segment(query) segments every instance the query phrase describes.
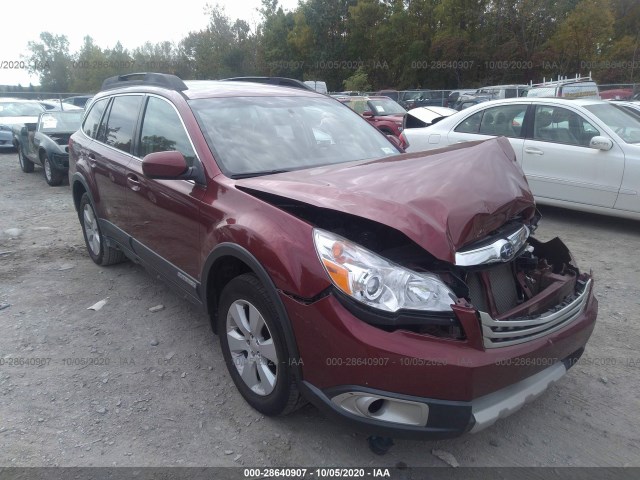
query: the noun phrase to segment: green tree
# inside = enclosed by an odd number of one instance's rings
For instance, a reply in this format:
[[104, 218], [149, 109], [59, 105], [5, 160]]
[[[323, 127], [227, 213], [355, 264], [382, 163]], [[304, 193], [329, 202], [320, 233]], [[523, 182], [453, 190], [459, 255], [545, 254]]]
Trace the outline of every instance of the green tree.
[[585, 73], [581, 65], [597, 64], [606, 59], [604, 54], [609, 48], [613, 34], [614, 18], [610, 0], [581, 0], [558, 27], [556, 31], [546, 44], [550, 58], [553, 58], [559, 67], [560, 71], [555, 73], [567, 75], [572, 75], [576, 73]]
[[70, 89], [74, 92], [90, 92], [99, 90], [102, 81], [107, 77], [106, 56], [100, 47], [96, 45], [91, 36], [85, 36], [83, 44], [79, 52], [74, 55], [74, 60], [71, 64], [71, 80]]
[[367, 74], [363, 67], [359, 67], [353, 75], [344, 80], [343, 84], [345, 90], [350, 91], [359, 91], [363, 92], [371, 90], [371, 86], [369, 82]]
[[37, 42], [32, 41], [28, 42], [28, 48], [30, 53], [27, 57], [27, 61], [29, 65], [29, 73], [38, 75], [42, 87], [44, 91], [57, 92], [67, 92], [70, 84], [70, 74], [71, 56], [69, 52], [69, 43], [67, 37], [63, 35], [54, 35], [49, 32], [43, 32], [39, 35], [41, 41]]

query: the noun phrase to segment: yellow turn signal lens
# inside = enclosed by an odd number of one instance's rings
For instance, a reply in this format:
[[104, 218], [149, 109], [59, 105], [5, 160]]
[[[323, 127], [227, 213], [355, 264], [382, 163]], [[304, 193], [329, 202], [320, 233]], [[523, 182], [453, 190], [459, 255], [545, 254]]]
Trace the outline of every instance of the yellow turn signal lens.
[[349, 271], [344, 267], [335, 263], [330, 260], [323, 258], [322, 260], [326, 269], [332, 280], [335, 284], [337, 286], [346, 293], [351, 295], [352, 291], [349, 280]]

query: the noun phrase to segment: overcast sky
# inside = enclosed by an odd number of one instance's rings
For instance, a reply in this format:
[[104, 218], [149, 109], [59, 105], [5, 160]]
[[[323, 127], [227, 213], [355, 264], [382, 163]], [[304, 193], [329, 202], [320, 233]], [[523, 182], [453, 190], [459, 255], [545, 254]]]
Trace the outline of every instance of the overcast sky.
[[[0, 8], [2, 23], [0, 30], [0, 84], [21, 84], [28, 87], [29, 82], [38, 83], [37, 77], [31, 79], [25, 70], [4, 68], [7, 62], [23, 60], [21, 56], [28, 53], [27, 45], [29, 41], [39, 41], [39, 36], [42, 31], [66, 35], [70, 43], [70, 52], [75, 52], [81, 47], [84, 36], [90, 35], [101, 49], [112, 48], [119, 40], [125, 48], [130, 50], [148, 41], [155, 43], [167, 40], [178, 43], [188, 32], [205, 28], [208, 19], [205, 13], [206, 3], [223, 5], [226, 13], [231, 19], [240, 18], [247, 21], [253, 29], [261, 18], [256, 9], [262, 5], [260, 0], [181, 0], [163, 3], [144, 0], [110, 0], [106, 2], [65, 0], [4, 0]], [[286, 11], [296, 7], [298, 0], [280, 0], [280, 4]]]

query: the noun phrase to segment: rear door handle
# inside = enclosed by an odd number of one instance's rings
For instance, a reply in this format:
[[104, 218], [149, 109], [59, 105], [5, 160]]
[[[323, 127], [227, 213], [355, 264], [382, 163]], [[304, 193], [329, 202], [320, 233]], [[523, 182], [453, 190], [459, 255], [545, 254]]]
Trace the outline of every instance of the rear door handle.
[[525, 153], [539, 155], [544, 155], [544, 152], [541, 150], [534, 148], [529, 147], [524, 149]]
[[138, 192], [141, 188], [141, 184], [138, 178], [135, 174], [128, 174], [127, 177], [127, 183], [132, 190]]
[[89, 163], [91, 167], [95, 167], [96, 165], [96, 158], [94, 154], [92, 153], [91, 152], [88, 156], [89, 160]]

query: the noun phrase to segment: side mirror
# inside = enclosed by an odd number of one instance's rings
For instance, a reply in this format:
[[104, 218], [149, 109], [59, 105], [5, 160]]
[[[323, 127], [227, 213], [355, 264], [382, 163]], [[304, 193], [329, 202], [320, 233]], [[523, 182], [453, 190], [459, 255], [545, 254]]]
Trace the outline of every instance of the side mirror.
[[189, 169], [183, 155], [177, 151], [164, 151], [151, 153], [144, 157], [142, 161], [142, 170], [144, 175], [150, 178], [159, 179], [178, 179], [186, 173]]
[[613, 148], [613, 144], [612, 140], [606, 137], [600, 136], [595, 136], [591, 138], [589, 145], [590, 148], [596, 149], [604, 151], [607, 151]]
[[373, 112], [369, 110], [362, 112], [362, 116], [366, 118], [370, 118], [374, 116]]

